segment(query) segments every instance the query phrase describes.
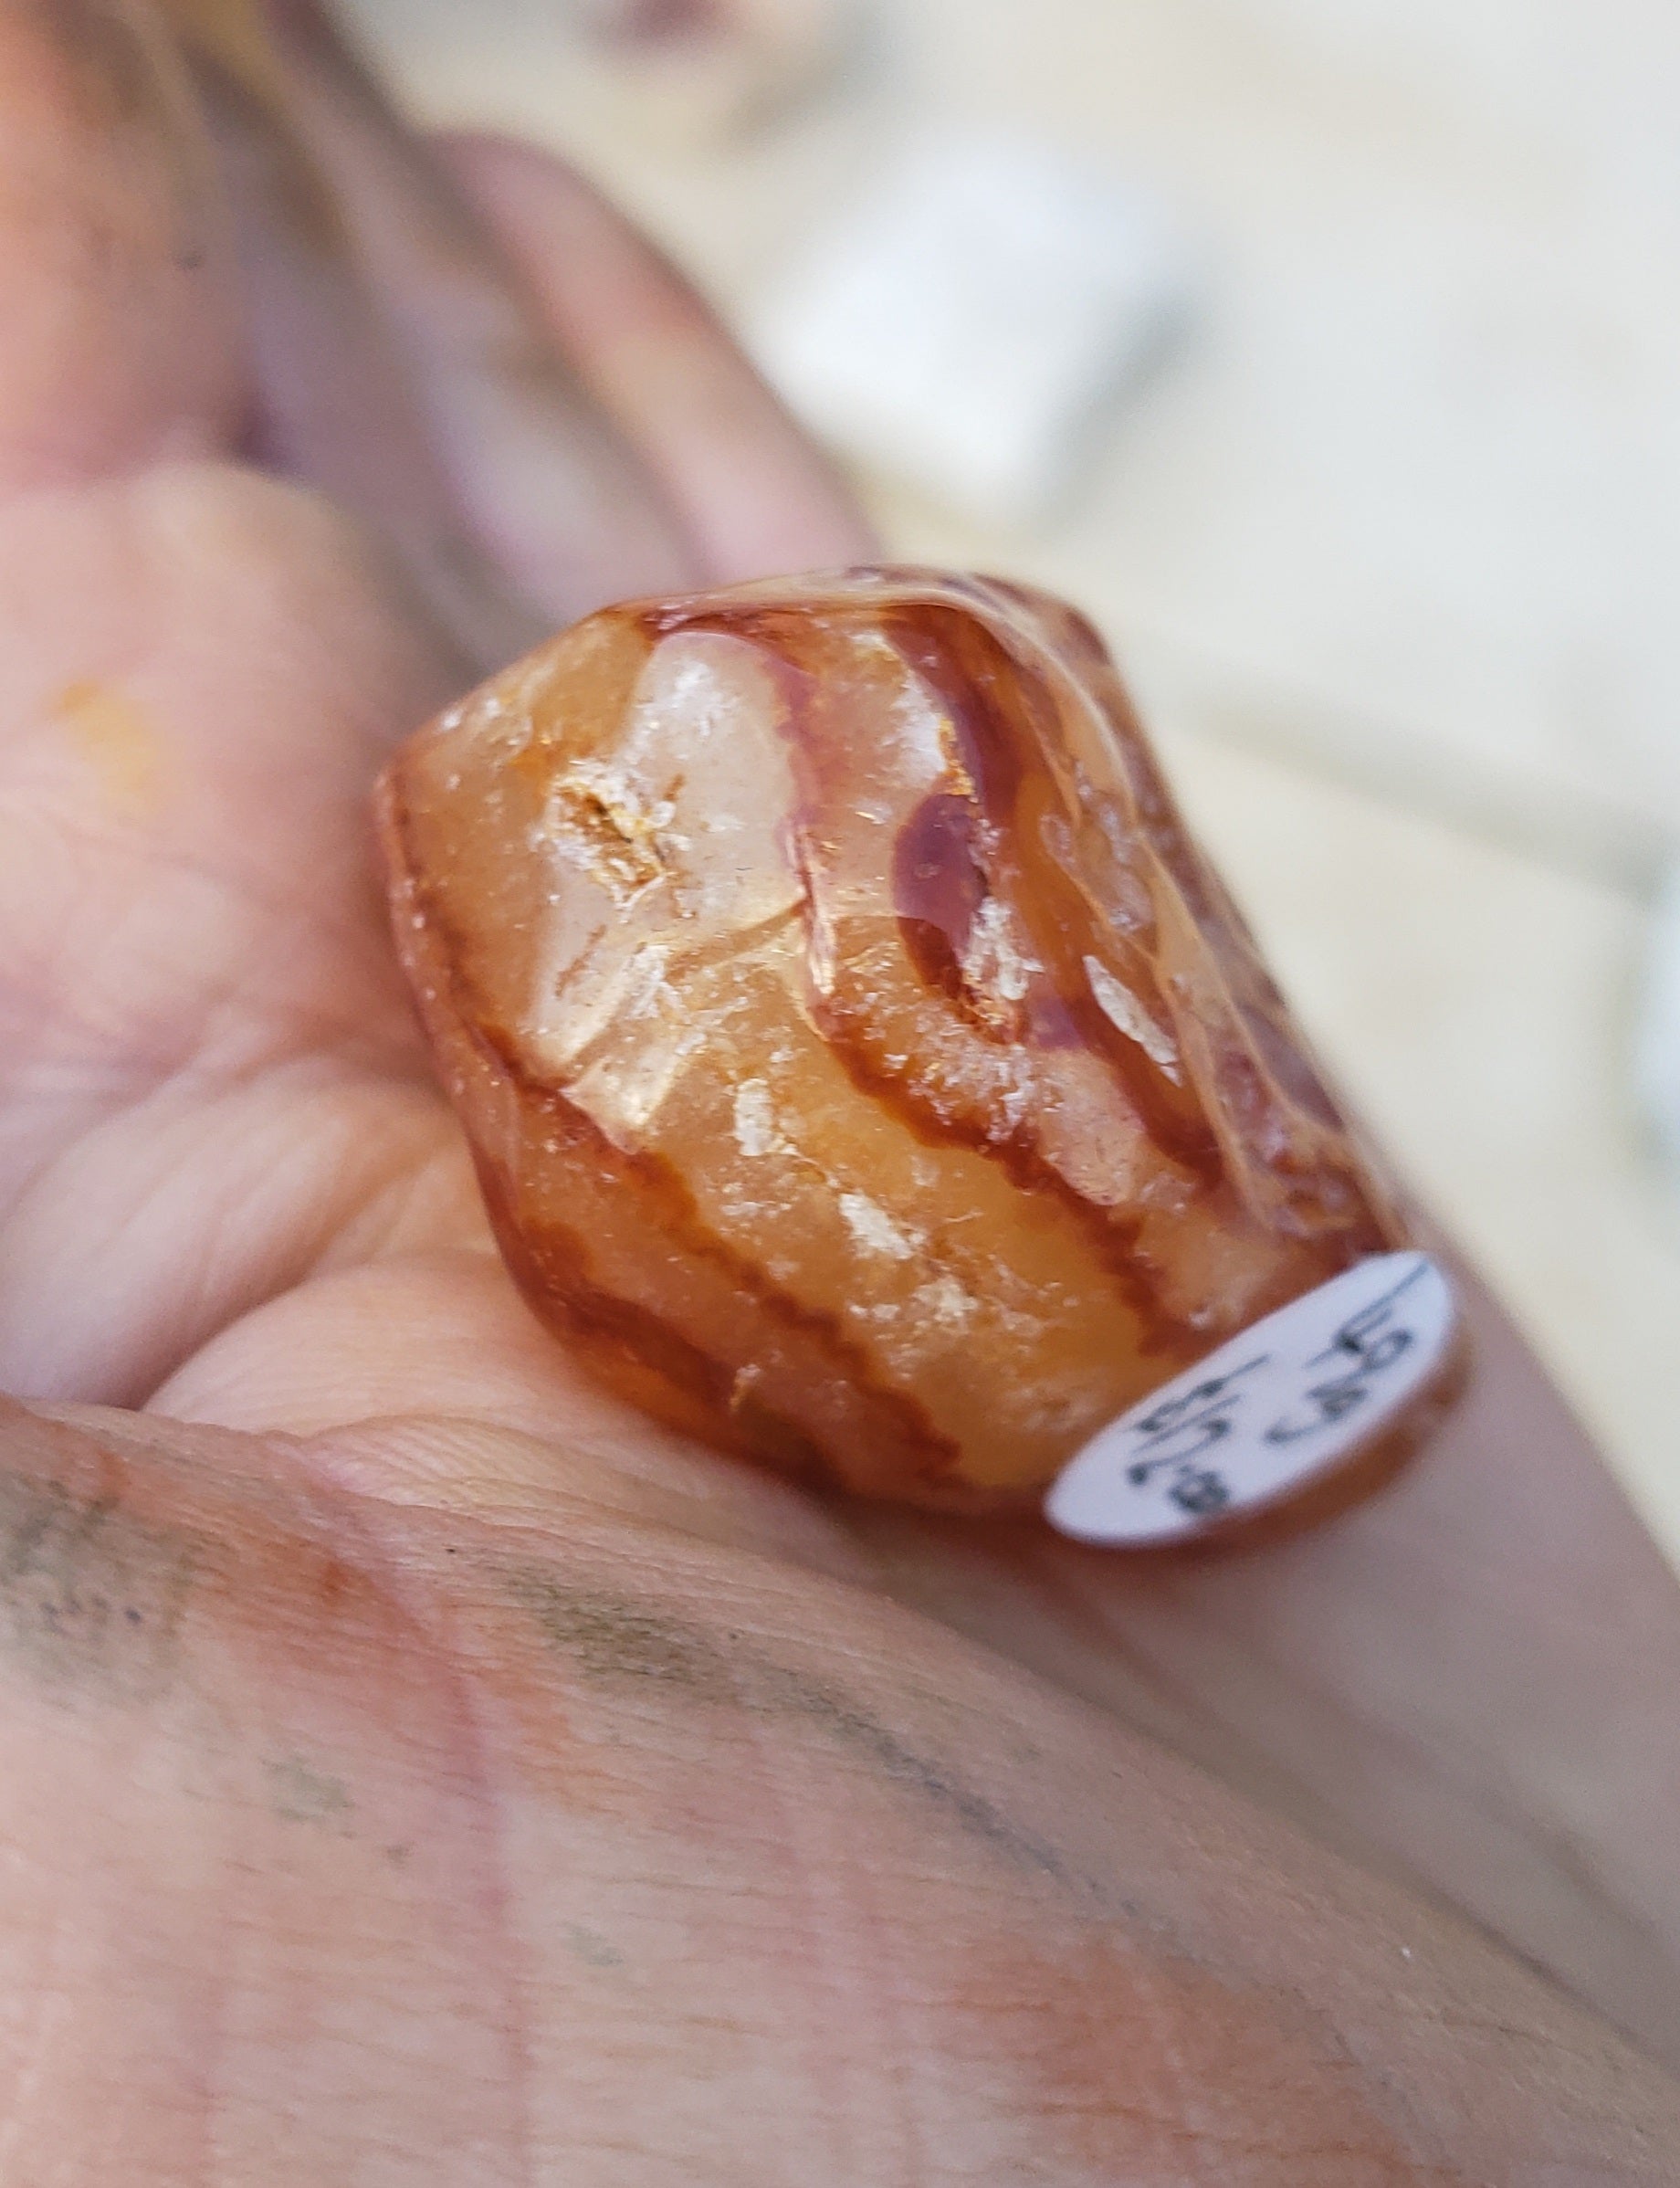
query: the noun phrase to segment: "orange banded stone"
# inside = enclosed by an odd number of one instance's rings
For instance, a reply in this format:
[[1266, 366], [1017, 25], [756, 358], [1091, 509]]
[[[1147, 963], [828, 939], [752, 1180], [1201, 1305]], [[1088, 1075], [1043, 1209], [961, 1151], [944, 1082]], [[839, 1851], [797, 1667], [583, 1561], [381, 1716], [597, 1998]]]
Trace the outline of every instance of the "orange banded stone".
[[914, 570], [868, 569], [615, 607], [586, 619], [456, 706], [402, 750], [381, 789], [398, 942], [445, 1081], [467, 1128], [505, 1259], [536, 1313], [636, 1404], [720, 1446], [870, 1496], [969, 1511], [1038, 1503], [1063, 1464], [1101, 1426], [1280, 1305], [1407, 1239], [1394, 1199], [1326, 1090], [1224, 889], [1187, 834], [1100, 640], [1074, 610], [1013, 584]]

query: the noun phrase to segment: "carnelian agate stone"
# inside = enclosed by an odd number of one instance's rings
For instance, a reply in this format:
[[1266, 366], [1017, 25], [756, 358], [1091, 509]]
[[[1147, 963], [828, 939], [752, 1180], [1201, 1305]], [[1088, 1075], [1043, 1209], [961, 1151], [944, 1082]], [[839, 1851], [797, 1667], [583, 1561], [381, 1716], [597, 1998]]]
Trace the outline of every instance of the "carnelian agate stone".
[[1099, 639], [1071, 609], [1012, 585], [919, 571], [867, 570], [614, 608], [590, 617], [448, 711], [402, 752], [383, 786], [383, 816], [401, 947], [444, 1077], [470, 1136], [502, 1252], [535, 1311], [637, 1404], [719, 1445], [874, 1496], [970, 1510], [1031, 1503], [1094, 1431], [1257, 1318], [1402, 1236], [1394, 1213], [1317, 1078], [1238, 914], [1182, 826]]

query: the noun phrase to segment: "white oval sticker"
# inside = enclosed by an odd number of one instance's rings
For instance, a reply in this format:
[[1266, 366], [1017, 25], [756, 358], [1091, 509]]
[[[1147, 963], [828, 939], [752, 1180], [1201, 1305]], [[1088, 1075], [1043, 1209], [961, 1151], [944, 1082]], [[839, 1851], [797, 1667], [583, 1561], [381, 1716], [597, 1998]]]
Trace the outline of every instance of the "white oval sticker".
[[1365, 1440], [1420, 1389], [1444, 1357], [1457, 1317], [1453, 1293], [1441, 1269], [1423, 1252], [1402, 1252], [1370, 1258], [1264, 1319], [1100, 1431], [1067, 1465], [1045, 1497], [1045, 1515], [1059, 1531], [1087, 1542], [1108, 1545], [1158, 1543], [1195, 1534], [1216, 1520], [1273, 1500]]

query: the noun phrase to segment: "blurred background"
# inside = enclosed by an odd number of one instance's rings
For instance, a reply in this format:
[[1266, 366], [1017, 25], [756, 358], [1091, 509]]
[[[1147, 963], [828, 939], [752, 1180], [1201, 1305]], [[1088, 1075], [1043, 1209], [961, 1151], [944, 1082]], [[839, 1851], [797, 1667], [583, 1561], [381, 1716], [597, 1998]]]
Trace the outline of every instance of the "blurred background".
[[1310, 1031], [1403, 1166], [1506, 1295], [1670, 1547], [1680, 1552], [1680, 13], [1666, 0], [352, 0], [365, 42], [429, 120], [512, 128], [569, 153], [667, 244], [860, 477], [895, 556], [989, 566], [1045, 583], [1079, 601], [1115, 641], [1196, 826], [1233, 881]]

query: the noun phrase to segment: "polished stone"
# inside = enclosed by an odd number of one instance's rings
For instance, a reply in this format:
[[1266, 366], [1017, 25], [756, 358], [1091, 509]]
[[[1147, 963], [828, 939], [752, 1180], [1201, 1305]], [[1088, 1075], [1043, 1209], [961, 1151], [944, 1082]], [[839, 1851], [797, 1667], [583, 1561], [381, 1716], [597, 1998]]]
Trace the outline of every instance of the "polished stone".
[[1397, 1203], [1326, 1091], [1223, 888], [1186, 833], [1100, 640], [1070, 608], [999, 582], [883, 569], [619, 607], [593, 616], [488, 684], [410, 742], [389, 773], [382, 801], [399, 940], [446, 1081], [468, 1130], [504, 1255], [535, 1310], [636, 1402], [714, 1443], [864, 1493], [971, 1510], [1032, 1503], [1094, 1432], [1261, 1317], [1407, 1236]]

